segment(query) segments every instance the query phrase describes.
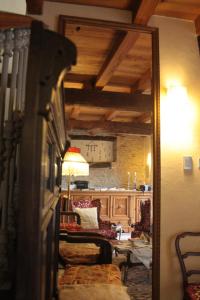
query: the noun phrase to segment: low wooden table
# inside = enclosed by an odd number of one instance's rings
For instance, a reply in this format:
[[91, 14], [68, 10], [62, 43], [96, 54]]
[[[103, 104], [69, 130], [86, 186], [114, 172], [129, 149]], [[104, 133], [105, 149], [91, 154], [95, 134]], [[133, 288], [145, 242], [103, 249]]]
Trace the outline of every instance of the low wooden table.
[[114, 245], [113, 246], [115, 251], [115, 255], [122, 254], [126, 255], [126, 261], [121, 263], [120, 268], [121, 270], [123, 266], [125, 268], [124, 273], [123, 279], [124, 283], [126, 282], [127, 278], [128, 268], [133, 265], [139, 264], [143, 264], [149, 271], [149, 276], [151, 272], [152, 262], [152, 245], [148, 244], [141, 240], [137, 239], [133, 239], [130, 241], [131, 240], [125, 241], [120, 241]]

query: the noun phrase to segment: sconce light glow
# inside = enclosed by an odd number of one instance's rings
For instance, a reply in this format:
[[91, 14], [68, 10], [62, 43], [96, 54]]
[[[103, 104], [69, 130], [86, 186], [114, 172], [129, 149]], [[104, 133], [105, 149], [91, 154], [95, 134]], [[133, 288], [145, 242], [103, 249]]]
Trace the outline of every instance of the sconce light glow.
[[170, 86], [167, 90], [167, 94], [163, 97], [161, 103], [161, 130], [162, 139], [163, 143], [178, 149], [187, 148], [192, 144], [193, 138], [193, 130], [194, 114], [194, 110], [191, 101], [189, 101], [186, 87], [182, 86]]
[[149, 152], [147, 156], [147, 165], [149, 168], [150, 171], [151, 167], [151, 153]]

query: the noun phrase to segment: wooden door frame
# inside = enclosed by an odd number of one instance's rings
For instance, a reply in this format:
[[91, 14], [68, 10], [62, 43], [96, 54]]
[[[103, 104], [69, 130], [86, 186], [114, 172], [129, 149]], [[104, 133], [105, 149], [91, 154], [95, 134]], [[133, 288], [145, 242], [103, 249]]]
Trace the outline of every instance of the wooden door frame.
[[101, 27], [104, 28], [109, 28], [117, 30], [132, 31], [151, 34], [152, 40], [152, 95], [154, 100], [153, 117], [153, 255], [152, 278], [152, 299], [156, 300], [160, 300], [160, 167], [160, 100], [160, 78], [159, 55], [159, 39], [158, 28], [144, 26], [138, 25], [113, 22], [100, 20], [96, 20], [84, 18], [67, 16], [62, 15], [59, 17], [58, 28], [58, 32], [63, 35], [65, 30], [65, 25], [69, 23], [76, 23], [84, 25]]

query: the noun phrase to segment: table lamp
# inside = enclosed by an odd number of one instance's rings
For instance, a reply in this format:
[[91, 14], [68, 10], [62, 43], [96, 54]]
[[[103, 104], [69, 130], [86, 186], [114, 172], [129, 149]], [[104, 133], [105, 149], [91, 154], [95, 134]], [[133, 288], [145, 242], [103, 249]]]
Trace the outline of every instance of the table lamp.
[[62, 174], [63, 176], [67, 176], [67, 181], [68, 199], [68, 203], [69, 205], [70, 193], [70, 184], [71, 176], [88, 176], [89, 174], [89, 165], [80, 152], [80, 148], [74, 147], [70, 147], [65, 154], [63, 161], [62, 168]]

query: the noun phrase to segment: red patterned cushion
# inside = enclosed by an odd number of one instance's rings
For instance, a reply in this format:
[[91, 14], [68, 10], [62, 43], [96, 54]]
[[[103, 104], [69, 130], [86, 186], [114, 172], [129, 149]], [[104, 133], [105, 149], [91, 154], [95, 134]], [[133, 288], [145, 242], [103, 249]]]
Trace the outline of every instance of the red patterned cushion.
[[71, 231], [79, 231], [81, 230], [81, 226], [75, 222], [69, 223], [61, 222], [60, 225], [60, 229], [65, 229]]
[[72, 209], [74, 210], [76, 207], [81, 208], [89, 208], [93, 207], [91, 203], [91, 200], [78, 200], [80, 201], [76, 200], [78, 201], [72, 201]]
[[191, 300], [200, 300], [200, 284], [199, 284], [193, 283], [195, 284], [189, 284], [186, 289], [187, 293]]
[[83, 231], [97, 232], [103, 236], [108, 239], [115, 239], [117, 236], [117, 232], [111, 229], [111, 223], [108, 221], [102, 221], [100, 218], [101, 203], [99, 199], [94, 199], [92, 200], [86, 199], [82, 200], [73, 200], [71, 203], [73, 212], [76, 207], [82, 208], [86, 208], [97, 207], [97, 216], [99, 224], [99, 229], [83, 229]]
[[114, 231], [110, 229], [104, 229], [106, 230], [102, 229], [81, 229], [81, 231], [88, 232], [95, 232], [99, 234], [108, 239], [115, 239], [117, 235], [118, 234]]

